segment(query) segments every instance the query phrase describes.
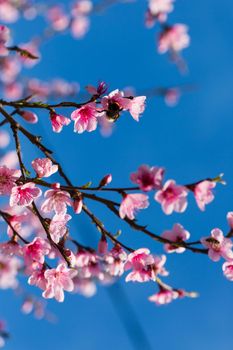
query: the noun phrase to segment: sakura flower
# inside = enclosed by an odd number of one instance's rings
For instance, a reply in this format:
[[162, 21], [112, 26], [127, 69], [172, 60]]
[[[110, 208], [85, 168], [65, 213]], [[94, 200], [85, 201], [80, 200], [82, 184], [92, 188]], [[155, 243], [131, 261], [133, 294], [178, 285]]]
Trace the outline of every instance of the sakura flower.
[[3, 130], [1, 130], [0, 133], [0, 149], [3, 148], [7, 147], [9, 145], [10, 141], [10, 137], [8, 132]]
[[78, 293], [88, 298], [91, 297], [96, 294], [96, 289], [97, 291], [96, 285], [92, 279], [81, 278], [77, 276], [73, 278], [74, 286], [74, 292]]
[[19, 170], [9, 169], [8, 167], [4, 166], [0, 166], [0, 195], [9, 195], [11, 192], [12, 188], [16, 185], [15, 183], [20, 176], [21, 175], [21, 171]]
[[126, 194], [123, 199], [120, 206], [119, 211], [119, 215], [123, 220], [126, 216], [127, 217], [132, 221], [135, 217], [136, 212], [140, 209], [144, 209], [148, 207], [149, 205], [148, 196], [143, 194], [137, 193], [135, 194]]
[[[190, 235], [190, 233], [186, 230], [184, 229], [182, 225], [178, 224], [174, 224], [173, 228], [169, 231], [165, 231], [162, 235], [162, 237], [167, 239], [173, 242], [180, 243], [184, 242], [185, 240], [189, 239]], [[173, 252], [182, 253], [185, 251], [185, 248], [174, 245], [171, 243], [165, 243], [164, 247], [166, 251], [166, 252], [171, 253]]]
[[173, 4], [174, 0], [149, 0], [149, 10], [152, 15], [153, 16], [158, 18], [158, 20], [162, 22], [166, 21], [168, 12], [169, 13], [172, 12], [173, 8]]
[[23, 206], [29, 206], [34, 200], [40, 196], [41, 196], [42, 192], [38, 187], [36, 187], [34, 183], [30, 182], [23, 185], [13, 187], [11, 193], [10, 197], [10, 201], [9, 203], [12, 208], [14, 205]]
[[228, 261], [233, 259], [233, 253], [232, 249], [233, 245], [231, 239], [227, 238], [224, 237], [223, 233], [220, 229], [216, 228], [211, 231], [211, 236], [209, 237], [205, 237], [201, 238], [201, 242], [208, 250], [208, 255], [211, 260], [216, 261], [214, 262], [219, 261], [221, 257]]
[[45, 255], [48, 255], [50, 251], [51, 248], [49, 243], [44, 239], [39, 237], [36, 237], [32, 242], [28, 244], [23, 247], [23, 252], [26, 265], [29, 265], [35, 261], [41, 264], [43, 264], [45, 259]]
[[68, 27], [69, 23], [69, 17], [64, 13], [63, 9], [59, 6], [53, 6], [52, 8], [48, 9], [48, 13], [47, 14], [48, 20], [49, 20], [52, 27], [55, 31], [63, 31]]
[[154, 278], [152, 267], [154, 260], [153, 256], [151, 255], [149, 249], [143, 248], [141, 248], [129, 254], [125, 265], [125, 270], [132, 269], [134, 270], [126, 276], [126, 282], [130, 281], [145, 282], [146, 282]]
[[94, 102], [91, 102], [74, 111], [71, 115], [71, 119], [74, 120], [74, 131], [79, 133], [83, 133], [85, 130], [89, 132], [94, 131], [97, 127], [97, 121], [98, 113], [96, 109], [96, 106]]
[[162, 185], [162, 181], [164, 173], [164, 169], [163, 168], [155, 167], [150, 167], [146, 165], [143, 165], [139, 167], [137, 172], [131, 174], [130, 177], [131, 181], [139, 185], [140, 189], [145, 192], [150, 191], [154, 189], [160, 189]]
[[86, 86], [86, 90], [92, 95], [95, 96], [93, 95], [99, 96], [103, 95], [105, 92], [106, 94], [106, 92], [108, 88], [107, 84], [103, 81], [102, 81], [98, 84], [97, 88], [91, 85]]
[[16, 278], [17, 276], [18, 271], [21, 266], [20, 261], [17, 257], [7, 256], [3, 254], [0, 254], [0, 289], [16, 288], [18, 284], [18, 282]]
[[28, 280], [28, 284], [30, 285], [34, 285], [38, 287], [43, 290], [45, 290], [47, 285], [47, 281], [45, 277], [45, 270], [46, 269], [43, 268], [33, 271], [31, 275]]
[[212, 181], [205, 180], [197, 184], [194, 189], [194, 195], [198, 206], [203, 212], [205, 209], [205, 205], [208, 204], [213, 201], [214, 197], [212, 190], [216, 186], [216, 182]]
[[120, 111], [129, 109], [131, 104], [131, 100], [129, 98], [125, 98], [123, 92], [118, 90], [116, 90], [112, 91], [108, 96], [104, 96], [101, 100], [102, 106], [103, 108], [101, 116], [106, 116], [109, 121], [114, 121], [119, 118]]
[[123, 250], [121, 246], [117, 245], [115, 245], [104, 257], [104, 262], [106, 263], [105, 267], [105, 271], [112, 276], [120, 276], [124, 273], [124, 269], [125, 263], [127, 259], [127, 253]]
[[100, 260], [96, 253], [94, 252], [86, 251], [82, 251], [82, 250], [77, 254], [76, 259], [76, 265], [79, 269], [79, 273], [80, 277], [87, 278], [95, 277], [99, 279], [99, 280], [103, 280], [104, 279], [104, 275], [102, 271], [102, 269], [100, 265]]
[[5, 45], [10, 38], [10, 32], [9, 28], [3, 25], [0, 25], [0, 56], [4, 56], [8, 55], [8, 51]]
[[36, 158], [36, 159], [32, 161], [32, 166], [35, 171], [36, 171], [37, 175], [37, 177], [41, 178], [44, 177], [49, 177], [53, 174], [58, 171], [58, 165], [53, 165], [52, 161], [48, 158]]
[[223, 272], [225, 276], [228, 280], [233, 281], [233, 263], [232, 261], [230, 262], [225, 262], [222, 267]]
[[228, 212], [227, 215], [227, 220], [229, 225], [232, 231], [233, 229], [233, 212]]
[[70, 292], [74, 290], [74, 284], [72, 279], [77, 275], [77, 271], [76, 270], [67, 268], [66, 266], [67, 265], [62, 263], [58, 265], [56, 269], [50, 269], [45, 271], [44, 275], [47, 281], [46, 289], [43, 293], [43, 297], [46, 298], [54, 298], [59, 302], [63, 302], [64, 300], [64, 290]]
[[166, 255], [162, 254], [164, 255], [159, 256], [155, 255], [153, 257], [154, 261], [153, 266], [153, 272], [155, 276], [158, 275], [164, 276], [168, 276], [169, 272], [166, 269], [164, 265], [165, 265], [167, 259]]
[[139, 121], [139, 119], [140, 115], [144, 112], [145, 108], [145, 104], [146, 96], [137, 96], [139, 97], [134, 97], [131, 99], [130, 97], [129, 111], [134, 120]]
[[178, 292], [169, 289], [165, 289], [161, 288], [159, 292], [149, 297], [149, 301], [154, 302], [158, 305], [162, 305], [167, 304], [173, 301], [173, 300], [178, 298]]
[[41, 207], [41, 209], [44, 213], [48, 213], [53, 211], [53, 210], [58, 214], [62, 214], [66, 213], [67, 209], [67, 205], [72, 207], [72, 201], [69, 193], [65, 191], [63, 191], [59, 189], [50, 189], [52, 190], [47, 190], [44, 195], [46, 199], [43, 203]]
[[52, 219], [49, 227], [49, 231], [51, 235], [52, 240], [56, 243], [59, 243], [60, 239], [67, 233], [67, 229], [66, 225], [67, 223], [71, 218], [71, 216], [67, 214], [55, 214], [55, 215]]
[[187, 33], [188, 29], [186, 25], [180, 24], [176, 24], [170, 27], [166, 27], [162, 33], [161, 33], [159, 38], [158, 49], [159, 53], [164, 53], [168, 51], [171, 51], [176, 53], [189, 46], [190, 40], [189, 36]]
[[181, 95], [181, 93], [180, 89], [176, 88], [171, 88], [167, 89], [164, 96], [165, 102], [169, 107], [171, 107], [175, 106], [178, 102]]
[[74, 17], [72, 20], [71, 25], [70, 27], [72, 36], [76, 39], [80, 39], [83, 38], [88, 31], [90, 26], [90, 21], [88, 17], [83, 15], [81, 15]]
[[71, 121], [70, 119], [63, 116], [55, 113], [55, 112], [51, 113], [50, 114], [50, 119], [52, 124], [52, 128], [54, 132], [59, 133], [62, 131], [63, 127], [69, 125]]
[[176, 185], [176, 182], [173, 180], [168, 180], [164, 185], [162, 189], [157, 192], [154, 197], [157, 202], [161, 203], [163, 211], [166, 213], [164, 214], [170, 215], [173, 211], [181, 213], [185, 211], [187, 206], [187, 198], [188, 193], [187, 189], [183, 186]]

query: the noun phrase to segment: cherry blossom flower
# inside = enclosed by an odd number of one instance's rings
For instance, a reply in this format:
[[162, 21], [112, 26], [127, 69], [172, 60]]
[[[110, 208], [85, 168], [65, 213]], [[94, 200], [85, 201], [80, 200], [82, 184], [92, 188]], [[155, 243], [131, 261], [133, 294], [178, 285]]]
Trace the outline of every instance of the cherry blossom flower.
[[95, 295], [97, 290], [96, 285], [92, 279], [82, 278], [78, 277], [80, 276], [75, 276], [73, 280], [74, 284], [74, 292], [78, 293], [88, 298], [93, 296]]
[[98, 255], [94, 252], [86, 251], [81, 250], [76, 256], [76, 265], [79, 269], [79, 273], [80, 277], [85, 278], [97, 277], [100, 281], [104, 279], [104, 275], [102, 269], [100, 265], [100, 259]]
[[34, 112], [28, 111], [21, 111], [17, 113], [23, 118], [23, 119], [29, 123], [34, 124], [36, 124], [38, 121], [38, 117]]
[[194, 195], [198, 206], [203, 212], [205, 209], [205, 205], [208, 204], [213, 201], [214, 197], [212, 190], [216, 186], [216, 182], [212, 181], [205, 180], [197, 184], [194, 189]]
[[72, 207], [72, 201], [69, 193], [65, 191], [63, 191], [59, 189], [50, 189], [52, 190], [47, 190], [44, 195], [46, 199], [43, 203], [41, 207], [41, 209], [44, 213], [48, 213], [53, 211], [53, 210], [58, 214], [62, 214], [66, 213], [67, 209], [67, 205]]
[[232, 231], [233, 227], [233, 212], [228, 212], [227, 215], [227, 220], [229, 225]]
[[10, 137], [8, 132], [3, 130], [1, 130], [0, 133], [0, 148], [4, 148], [8, 146], [10, 142]]
[[9, 203], [12, 208], [14, 205], [23, 206], [28, 206], [37, 198], [41, 196], [42, 192], [40, 188], [36, 187], [34, 183], [30, 182], [27, 183], [23, 185], [13, 187], [11, 193], [10, 197], [10, 201]]
[[[162, 235], [162, 237], [167, 239], [173, 242], [179, 243], [184, 241], [190, 238], [190, 233], [186, 230], [184, 229], [182, 225], [178, 224], [174, 224], [172, 230], [165, 231]], [[167, 242], [164, 246], [166, 252], [171, 253], [173, 252], [182, 253], [186, 250], [185, 249], [184, 247], [179, 247], [175, 245], [168, 243]]]
[[164, 97], [165, 101], [165, 102], [169, 107], [173, 107], [173, 106], [177, 105], [178, 102], [181, 95], [181, 93], [180, 89], [176, 88], [169, 88], [165, 93]]
[[23, 247], [23, 253], [26, 265], [29, 265], [35, 261], [41, 264], [43, 264], [45, 260], [45, 255], [49, 254], [51, 248], [50, 245], [47, 240], [44, 239], [39, 237], [36, 237], [32, 242], [28, 244]]
[[223, 233], [220, 229], [216, 228], [211, 231], [211, 236], [209, 237], [205, 237], [201, 238], [201, 242], [208, 250], [208, 255], [211, 260], [216, 261], [214, 262], [219, 261], [222, 256], [225, 260], [233, 260], [233, 253], [232, 249], [233, 245], [231, 239], [227, 238], [224, 237]]
[[173, 4], [174, 0], [149, 0], [149, 4], [148, 7], [150, 12], [152, 16], [157, 18], [160, 22], [162, 22], [166, 21], [168, 12], [169, 13], [172, 12], [173, 8]]
[[73, 18], [71, 23], [70, 30], [71, 28], [71, 33], [74, 38], [79, 39], [83, 38], [88, 31], [90, 26], [90, 21], [88, 17], [86, 16], [81, 15]]
[[131, 104], [131, 102], [129, 98], [125, 98], [123, 92], [117, 89], [113, 91], [109, 94], [110, 95], [104, 96], [101, 100], [102, 106], [103, 108], [101, 116], [106, 116], [109, 121], [115, 121], [119, 116], [120, 111], [124, 110], [128, 110]]
[[7, 1], [3, 1], [2, 3], [1, 1], [0, 12], [0, 20], [1, 20], [8, 23], [13, 23], [17, 21], [19, 16], [19, 12], [15, 6], [9, 2]]
[[154, 198], [157, 202], [161, 203], [163, 211], [166, 213], [164, 214], [170, 215], [173, 211], [181, 213], [185, 211], [187, 207], [187, 198], [188, 193], [187, 189], [183, 186], [176, 185], [176, 182], [173, 180], [168, 180], [164, 185], [164, 187], [156, 193]]
[[104, 81], [100, 81], [102, 82], [99, 82], [97, 88], [91, 85], [87, 85], [86, 88], [86, 89], [91, 95], [96, 96], [100, 96], [107, 92], [108, 87], [106, 83]]
[[153, 272], [155, 275], [168, 276], [169, 273], [166, 269], [164, 265], [165, 265], [167, 259], [166, 255], [162, 254], [164, 255], [157, 256], [159, 255], [154, 255], [153, 257], [154, 261], [153, 266]]
[[7, 256], [3, 254], [0, 254], [0, 289], [16, 288], [18, 284], [18, 282], [16, 278], [17, 276], [18, 271], [21, 266], [20, 261], [17, 257]]
[[11, 192], [12, 188], [16, 185], [15, 182], [17, 181], [21, 174], [21, 172], [20, 170], [10, 169], [8, 167], [4, 166], [0, 166], [0, 195], [9, 195]]
[[66, 15], [61, 6], [54, 6], [50, 8], [49, 8], [47, 13], [47, 17], [50, 22], [51, 27], [56, 31], [63, 31], [68, 27], [70, 20], [68, 16]]
[[55, 113], [56, 112], [52, 112], [51, 114], [50, 112], [50, 119], [52, 124], [52, 128], [54, 132], [59, 133], [62, 131], [63, 127], [69, 125], [71, 121], [70, 119], [63, 116]]
[[37, 177], [41, 178], [44, 177], [49, 177], [53, 174], [58, 171], [58, 165], [53, 165], [52, 161], [48, 158], [37, 158], [32, 161], [32, 166], [36, 173], [37, 173]]
[[31, 275], [28, 280], [28, 284], [30, 285], [34, 285], [43, 290], [45, 290], [46, 289], [47, 281], [45, 277], [45, 270], [41, 265], [41, 269], [40, 269], [33, 271]]
[[143, 194], [137, 193], [133, 194], [126, 194], [123, 199], [120, 206], [119, 210], [119, 214], [122, 219], [126, 217], [128, 217], [132, 221], [135, 217], [136, 212], [140, 209], [144, 209], [148, 207], [149, 205], [148, 196]]
[[49, 231], [51, 235], [52, 240], [56, 243], [59, 243], [60, 239], [66, 234], [67, 230], [66, 224], [71, 218], [71, 216], [67, 214], [61, 213], [63, 214], [55, 214], [51, 221], [49, 228]]
[[121, 246], [117, 245], [115, 245], [104, 257], [104, 262], [106, 263], [105, 267], [105, 271], [112, 276], [120, 276], [124, 273], [124, 269], [125, 263], [127, 259], [127, 253], [123, 250]]
[[129, 254], [127, 260], [125, 264], [125, 270], [132, 269], [134, 270], [126, 276], [126, 282], [130, 281], [145, 282], [146, 282], [154, 278], [152, 267], [154, 260], [153, 256], [150, 253], [149, 249], [143, 248], [141, 248]]
[[139, 121], [139, 119], [140, 115], [144, 112], [145, 108], [145, 104], [146, 96], [139, 96], [137, 97], [133, 97], [132, 99], [130, 98], [129, 111], [134, 120]]
[[231, 262], [225, 262], [222, 267], [223, 272], [225, 276], [228, 280], [233, 281], [233, 261], [229, 261]]
[[68, 268], [65, 266], [67, 265], [62, 263], [58, 265], [56, 269], [49, 269], [45, 271], [44, 275], [47, 281], [46, 289], [45, 290], [42, 294], [44, 298], [54, 298], [59, 302], [63, 302], [64, 300], [64, 290], [70, 292], [74, 290], [74, 284], [72, 280], [73, 277], [77, 275], [77, 271], [73, 269]]
[[3, 89], [4, 97], [5, 95], [6, 99], [13, 100], [20, 99], [22, 97], [23, 91], [23, 85], [21, 83], [17, 82], [12, 82], [10, 83], [5, 85]]
[[160, 189], [162, 185], [162, 183], [164, 172], [164, 168], [154, 167], [150, 167], [146, 165], [141, 165], [138, 169], [138, 171], [130, 175], [130, 178], [132, 182], [138, 184], [141, 190], [147, 192], [145, 191], [150, 191], [154, 189]]
[[175, 25], [168, 27], [166, 27], [160, 35], [159, 39], [158, 48], [159, 53], [164, 53], [170, 50], [171, 51], [176, 53], [181, 51], [183, 49], [188, 47], [190, 42], [190, 38], [188, 34], [187, 35], [188, 27], [182, 24], [175, 24]]
[[5, 45], [10, 38], [10, 32], [9, 28], [3, 25], [0, 25], [0, 56], [4, 56], [8, 55], [8, 51]]
[[94, 131], [97, 127], [97, 121], [98, 113], [96, 109], [96, 104], [93, 102], [91, 102], [74, 111], [71, 115], [71, 119], [74, 120], [74, 131], [79, 133], [83, 133], [85, 130], [89, 132]]
[[153, 295], [148, 298], [150, 302], [155, 302], [155, 304], [160, 305], [162, 305], [167, 304], [171, 302], [175, 299], [177, 299], [179, 295], [178, 292], [172, 290], [166, 289], [161, 288], [160, 291]]

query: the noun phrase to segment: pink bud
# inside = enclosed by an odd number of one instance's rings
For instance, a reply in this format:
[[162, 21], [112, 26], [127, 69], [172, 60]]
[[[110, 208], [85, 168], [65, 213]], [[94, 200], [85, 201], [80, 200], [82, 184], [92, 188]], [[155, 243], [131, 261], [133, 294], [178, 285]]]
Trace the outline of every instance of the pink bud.
[[83, 204], [82, 198], [78, 198], [76, 199], [75, 199], [73, 204], [73, 208], [76, 214], [80, 214], [82, 210]]
[[111, 174], [107, 174], [107, 175], [103, 177], [99, 184], [99, 188], [106, 186], [110, 183], [111, 183], [112, 179], [112, 175]]
[[99, 242], [98, 247], [98, 253], [102, 255], [106, 254], [108, 249], [108, 246], [107, 241], [105, 237], [106, 236], [102, 236]]
[[29, 123], [34, 124], [38, 122], [38, 118], [36, 114], [32, 112], [28, 111], [20, 111], [19, 113], [23, 119]]

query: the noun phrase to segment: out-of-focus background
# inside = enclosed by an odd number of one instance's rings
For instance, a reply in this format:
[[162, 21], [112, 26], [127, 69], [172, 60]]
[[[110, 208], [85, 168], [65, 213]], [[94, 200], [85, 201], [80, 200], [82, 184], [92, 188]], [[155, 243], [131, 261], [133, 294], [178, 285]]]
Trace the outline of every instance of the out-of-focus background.
[[[65, 79], [79, 82], [82, 87], [104, 79], [112, 89], [132, 86], [140, 90], [160, 86], [169, 86], [191, 84], [196, 87], [193, 91], [182, 96], [178, 106], [171, 108], [167, 107], [162, 98], [154, 97], [147, 100], [147, 108], [138, 124], [126, 113], [117, 122], [113, 135], [108, 138], [102, 137], [98, 131], [79, 135], [72, 132], [72, 125], [59, 134], [52, 133], [45, 113], [41, 115], [43, 127], [35, 126], [31, 129], [43, 134], [45, 143], [54, 148], [65, 169], [75, 183], [82, 184], [91, 180], [96, 184], [107, 173], [113, 174], [113, 186], [129, 185], [129, 174], [142, 164], [157, 165], [166, 167], [166, 177], [176, 179], [179, 184], [189, 183], [209, 176], [213, 177], [224, 171], [228, 186], [216, 186], [216, 200], [208, 206], [205, 212], [200, 212], [191, 196], [187, 211], [183, 214], [164, 215], [152, 195], [150, 208], [138, 215], [139, 221], [148, 225], [154, 232], [159, 233], [178, 222], [191, 232], [192, 241], [209, 234], [212, 228], [218, 227], [227, 232], [226, 212], [233, 209], [233, 148], [232, 144], [233, 124], [233, 71], [232, 67], [233, 57], [232, 35], [233, 1], [201, 0], [181, 0], [175, 2], [175, 10], [169, 17], [169, 23], [184, 23], [188, 25], [191, 38], [191, 46], [183, 52], [189, 67], [189, 74], [181, 75], [174, 64], [169, 63], [167, 56], [156, 54], [156, 29], [146, 30], [144, 23], [146, 1], [115, 5], [100, 15], [92, 16], [90, 31], [83, 40], [75, 41], [68, 35], [57, 36], [42, 47], [42, 60], [32, 71], [25, 71], [25, 75], [33, 75], [45, 80], [59, 76]], [[223, 277], [221, 263], [214, 263], [204, 256], [188, 252], [180, 255], [172, 254], [168, 256], [167, 267], [170, 272], [167, 282], [175, 286], [200, 292], [200, 298], [179, 300], [166, 306], [157, 307], [146, 299], [157, 290], [153, 283], [143, 284], [124, 283], [123, 277], [120, 284], [137, 316], [131, 316], [119, 293], [112, 287], [99, 287], [96, 295], [89, 299], [76, 295], [67, 295], [64, 303], [49, 302], [49, 308], [58, 316], [57, 324], [34, 320], [32, 316], [24, 316], [20, 311], [20, 300], [13, 297], [13, 292], [1, 291], [0, 306], [1, 317], [6, 318], [13, 337], [6, 345], [7, 350], [50, 349], [65, 350], [133, 349], [125, 328], [115, 308], [124, 312], [124, 316], [131, 328], [133, 318], [137, 317], [153, 349], [168, 350], [172, 349], [179, 350], [230, 349], [232, 345], [233, 284]], [[163, 247], [135, 231], [131, 231], [122, 223], [116, 220], [99, 206], [89, 204], [105, 221], [106, 227], [112, 230], [123, 229], [121, 240], [136, 248], [148, 246], [155, 253], [163, 253]], [[71, 223], [72, 233], [84, 244], [97, 244], [99, 235], [82, 214]], [[21, 21], [12, 27], [16, 43], [30, 40], [31, 34], [42, 30], [42, 19], [37, 19], [32, 22]], [[39, 154], [28, 149], [23, 155], [28, 159]], [[115, 307], [109, 296], [115, 294]], [[139, 332], [133, 328], [134, 336]], [[33, 292], [35, 288], [27, 287]]]

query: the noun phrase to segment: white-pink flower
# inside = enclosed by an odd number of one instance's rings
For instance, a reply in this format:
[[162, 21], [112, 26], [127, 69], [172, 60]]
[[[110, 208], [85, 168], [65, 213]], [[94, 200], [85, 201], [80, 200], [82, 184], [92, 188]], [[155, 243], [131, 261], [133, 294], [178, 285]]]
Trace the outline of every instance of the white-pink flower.
[[5, 46], [5, 45], [10, 38], [10, 32], [9, 28], [3, 25], [0, 25], [0, 56], [7, 56], [8, 54], [8, 50]]
[[47, 240], [44, 239], [39, 237], [36, 237], [31, 243], [27, 244], [23, 247], [23, 253], [26, 265], [30, 265], [34, 262], [39, 262], [37, 263], [43, 264], [45, 260], [45, 256], [49, 254], [51, 247]]
[[126, 277], [126, 282], [130, 281], [145, 282], [146, 282], [154, 278], [154, 275], [152, 267], [154, 263], [154, 258], [152, 254], [151, 256], [149, 249], [143, 248], [141, 248], [129, 254], [124, 268], [125, 270], [132, 269], [133, 271], [129, 273]]
[[233, 281], [233, 261], [229, 261], [231, 262], [225, 262], [222, 267], [223, 272], [225, 276], [228, 280]]
[[177, 299], [179, 295], [178, 292], [172, 290], [166, 289], [161, 288], [160, 291], [149, 297], [149, 301], [153, 302], [158, 305], [162, 305], [167, 304], [171, 302], [175, 299]]
[[94, 131], [97, 127], [97, 121], [98, 113], [96, 109], [96, 105], [93, 101], [72, 112], [71, 117], [72, 120], [74, 120], [74, 131], [79, 133], [83, 133], [85, 130], [89, 132]]
[[162, 22], [166, 20], [167, 16], [168, 13], [172, 12], [173, 8], [173, 4], [174, 0], [149, 0], [149, 5], [148, 5], [151, 15], [158, 18], [158, 20]]
[[124, 92], [117, 89], [115, 90], [108, 94], [110, 95], [105, 96], [101, 99], [102, 107], [102, 113], [100, 113], [100, 116], [106, 116], [109, 121], [115, 121], [119, 116], [120, 111], [127, 110], [129, 109], [131, 102], [129, 98], [125, 98], [124, 96]]
[[18, 284], [18, 282], [16, 278], [19, 270], [21, 266], [20, 261], [18, 258], [1, 254], [0, 255], [0, 289], [16, 288]]
[[212, 190], [216, 186], [216, 182], [212, 181], [205, 180], [197, 184], [194, 189], [194, 195], [198, 206], [203, 212], [205, 209], [205, 205], [208, 204], [213, 201], [214, 197]]
[[71, 121], [70, 119], [61, 115], [57, 114], [53, 112], [54, 113], [50, 113], [50, 118], [52, 126], [53, 131], [57, 133], [60, 133], [62, 131], [63, 127], [69, 125]]
[[12, 208], [14, 205], [23, 206], [29, 206], [34, 200], [40, 196], [41, 196], [42, 192], [40, 188], [36, 187], [35, 183], [30, 182], [23, 185], [13, 187], [11, 193], [10, 197], [10, 201], [9, 203]]
[[176, 185], [176, 182], [173, 180], [168, 180], [164, 185], [162, 189], [157, 192], [154, 197], [157, 202], [161, 203], [163, 211], [166, 213], [164, 214], [170, 215], [173, 211], [181, 213], [185, 211], [187, 207], [187, 198], [188, 193], [187, 189], [183, 186]]
[[66, 234], [67, 230], [66, 224], [71, 218], [71, 216], [67, 214], [55, 214], [50, 223], [49, 230], [52, 239], [55, 243], [59, 243], [60, 239]]
[[233, 212], [228, 212], [227, 215], [227, 220], [231, 230], [233, 229]]
[[119, 214], [122, 219], [126, 217], [132, 220], [135, 218], [135, 215], [138, 210], [147, 208], [149, 205], [148, 196], [143, 194], [137, 193], [133, 194], [126, 194], [123, 199], [120, 206], [119, 210]]
[[72, 207], [72, 202], [70, 194], [68, 192], [60, 190], [61, 189], [50, 189], [52, 190], [47, 190], [44, 195], [46, 199], [43, 203], [41, 207], [41, 209], [44, 213], [48, 213], [53, 211], [53, 210], [58, 214], [62, 214], [66, 213], [67, 209], [67, 205]]
[[47, 282], [46, 288], [44, 292], [43, 293], [43, 297], [46, 298], [54, 298], [59, 302], [63, 302], [64, 300], [64, 290], [70, 292], [74, 290], [74, 284], [72, 279], [77, 275], [77, 271], [73, 269], [67, 268], [66, 264], [63, 263], [58, 265], [56, 269], [49, 269], [45, 271], [44, 275]]
[[36, 158], [36, 159], [32, 161], [32, 166], [36, 173], [37, 173], [37, 177], [41, 178], [44, 177], [49, 177], [53, 174], [58, 171], [58, 165], [54, 165], [50, 159], [48, 158]]
[[164, 53], [168, 51], [171, 51], [176, 53], [181, 51], [183, 49], [188, 47], [190, 42], [190, 38], [187, 32], [188, 30], [187, 26], [182, 24], [175, 24], [175, 25], [168, 27], [166, 27], [160, 35], [159, 40], [158, 46], [158, 50], [160, 53]]
[[46, 289], [47, 281], [45, 277], [45, 270], [46, 269], [43, 268], [33, 271], [31, 275], [28, 280], [29, 285], [34, 285], [38, 287], [43, 290], [45, 290]]
[[[185, 241], [190, 238], [190, 233], [186, 230], [185, 230], [183, 226], [177, 223], [176, 225], [175, 223], [172, 229], [173, 230], [168, 230], [163, 233], [161, 237], [165, 238], [170, 241], [178, 243], [181, 243]], [[180, 247], [169, 243], [165, 243], [164, 247], [166, 251], [166, 252], [171, 253], [173, 252], [182, 253], [186, 250], [185, 249], [184, 247]]]
[[227, 261], [233, 260], [233, 253], [232, 249], [233, 245], [231, 239], [227, 238], [224, 237], [223, 233], [220, 229], [216, 228], [211, 231], [211, 236], [209, 237], [205, 237], [201, 238], [201, 242], [208, 250], [208, 255], [211, 260], [216, 261], [214, 262], [219, 261], [222, 256]]
[[8, 167], [4, 166], [0, 166], [0, 195], [8, 195], [10, 194], [12, 189], [15, 185], [16, 180], [17, 181], [21, 174], [21, 172], [20, 170], [10, 169]]
[[130, 178], [132, 182], [138, 184], [141, 190], [144, 191], [150, 191], [154, 189], [160, 189], [162, 185], [162, 183], [164, 172], [164, 168], [158, 167], [150, 167], [146, 165], [141, 165], [138, 169], [138, 171], [130, 175]]
[[140, 115], [144, 112], [145, 108], [145, 106], [146, 96], [137, 96], [139, 97], [134, 97], [129, 99], [130, 101], [129, 107], [128, 108], [130, 113], [134, 120], [139, 121], [139, 119]]

